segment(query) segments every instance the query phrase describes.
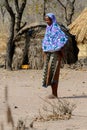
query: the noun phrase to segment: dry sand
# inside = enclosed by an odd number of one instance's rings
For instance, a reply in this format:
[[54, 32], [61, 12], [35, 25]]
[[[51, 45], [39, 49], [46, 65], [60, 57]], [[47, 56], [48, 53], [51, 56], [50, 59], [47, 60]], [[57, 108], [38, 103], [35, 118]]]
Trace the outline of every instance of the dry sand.
[[[42, 70], [27, 70], [13, 71], [9, 71], [2, 69], [0, 69], [0, 122], [4, 128], [4, 130], [12, 130], [8, 125], [6, 122], [6, 106], [7, 104], [5, 100], [5, 89], [7, 86], [8, 90], [8, 103], [11, 109], [12, 115], [16, 126], [19, 119], [26, 121], [27, 123], [25, 124], [27, 124], [32, 121], [33, 118], [38, 115], [39, 111], [39, 109], [43, 107], [44, 103], [43, 99], [48, 95], [51, 93], [50, 85], [48, 88], [45, 88], [41, 87], [42, 74]], [[64, 120], [52, 121], [40, 123], [35, 123], [34, 127], [38, 128], [36, 129], [38, 130], [42, 129], [43, 130], [87, 130], [87, 70], [79, 70], [77, 71], [69, 69], [61, 69], [60, 76], [59, 89], [58, 93], [59, 97], [59, 99], [65, 99], [72, 103], [76, 104], [76, 107], [73, 112], [72, 118], [68, 120]], [[56, 99], [50, 99], [53, 100], [58, 100]]]

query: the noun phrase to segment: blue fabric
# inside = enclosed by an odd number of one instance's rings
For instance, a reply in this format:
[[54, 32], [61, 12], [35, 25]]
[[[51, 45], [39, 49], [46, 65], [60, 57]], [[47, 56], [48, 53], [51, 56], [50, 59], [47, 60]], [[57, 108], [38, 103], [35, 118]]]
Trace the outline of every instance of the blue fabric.
[[42, 42], [42, 48], [44, 52], [53, 52], [58, 51], [66, 44], [67, 40], [68, 40], [66, 35], [65, 34], [61, 29], [59, 25], [57, 23], [55, 15], [53, 13], [49, 13], [45, 15], [52, 19], [52, 23], [49, 27], [49, 25], [47, 25], [45, 34], [44, 38]]

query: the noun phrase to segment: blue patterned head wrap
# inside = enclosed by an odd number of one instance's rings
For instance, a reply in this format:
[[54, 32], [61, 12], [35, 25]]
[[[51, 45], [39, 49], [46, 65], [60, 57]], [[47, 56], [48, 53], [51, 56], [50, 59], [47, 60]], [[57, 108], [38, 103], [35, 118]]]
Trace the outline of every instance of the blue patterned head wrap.
[[45, 34], [44, 38], [42, 42], [42, 48], [44, 52], [51, 52], [58, 51], [66, 44], [67, 40], [67, 38], [65, 34], [61, 29], [59, 25], [58, 26], [57, 21], [55, 16], [53, 13], [49, 13], [45, 15], [48, 16], [50, 19], [51, 17], [52, 23], [49, 27], [49, 25], [47, 25]]
[[54, 14], [53, 13], [49, 13], [45, 15], [52, 19], [53, 24], [55, 22], [56, 24], [56, 18]]

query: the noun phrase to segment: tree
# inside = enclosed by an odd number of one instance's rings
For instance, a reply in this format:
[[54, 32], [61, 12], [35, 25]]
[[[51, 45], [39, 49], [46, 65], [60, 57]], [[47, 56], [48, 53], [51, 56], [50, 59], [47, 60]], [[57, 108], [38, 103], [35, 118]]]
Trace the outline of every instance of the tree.
[[66, 5], [65, 5], [60, 1], [62, 0], [57, 0], [64, 9], [65, 13], [65, 16], [66, 24], [69, 25], [71, 24], [73, 13], [74, 15], [74, 6], [75, 0], [72, 0], [72, 3], [71, 0], [67, 0]]
[[[61, 5], [64, 10], [64, 15], [66, 22], [67, 25], [70, 25], [72, 21], [72, 17], [74, 13], [74, 6], [75, 0], [70, 1], [72, 0], [66, 0], [66, 5], [63, 4], [65, 3], [60, 0], [57, 0], [57, 2]], [[49, 2], [53, 1], [51, 0], [44, 0], [44, 10], [43, 17], [46, 13], [46, 3]], [[49, 4], [50, 3], [48, 3], [48, 4]]]
[[2, 20], [4, 24], [4, 17], [6, 10], [5, 10], [3, 5], [1, 5], [0, 8], [2, 16]]
[[[9, 3], [13, 0], [4, 0], [5, 2], [5, 7], [8, 12], [10, 16], [10, 24], [9, 37], [7, 43], [6, 58], [6, 69], [10, 69], [11, 71], [12, 67], [13, 60], [15, 64], [16, 63], [14, 59], [14, 50], [16, 50], [15, 47], [16, 49], [15, 45], [19, 45], [15, 43], [18, 43], [17, 39], [17, 37], [19, 41], [22, 38], [19, 38], [19, 35], [25, 34], [25, 30], [27, 30], [28, 28], [28, 33], [29, 35], [29, 28], [31, 31], [31, 28], [35, 27], [33, 24], [33, 27], [29, 27], [25, 26], [26, 24], [27, 23], [22, 24], [22, 18], [23, 14], [26, 4], [27, 0], [14, 0], [14, 4], [15, 10], [13, 10], [12, 6], [10, 6], [11, 4]], [[72, 2], [69, 0], [67, 0], [67, 2], [65, 6], [60, 0], [57, 0], [61, 5], [64, 8], [65, 12], [65, 18], [68, 26], [71, 22], [73, 13], [74, 13], [74, 4], [75, 0], [72, 0]], [[43, 7], [44, 5], [43, 15], [43, 19], [44, 17], [47, 9], [46, 8], [46, 4], [48, 3], [45, 3], [51, 0], [44, 0]], [[23, 53], [23, 59], [22, 60], [26, 59], [24, 58], [26, 54], [27, 53], [24, 53], [25, 52], [27, 52], [27, 48], [28, 49], [26, 45], [29, 41], [29, 40], [28, 38], [28, 42], [25, 43], [25, 46]], [[24, 62], [22, 63], [21, 61], [21, 64], [26, 63]], [[21, 67], [16, 68], [18, 69]]]
[[10, 24], [9, 37], [7, 42], [6, 57], [6, 69], [10, 69], [11, 71], [12, 67], [12, 60], [14, 52], [15, 46], [14, 42], [15, 43], [14, 39], [15, 35], [19, 32], [17, 31], [20, 31], [21, 28], [25, 26], [26, 23], [23, 24], [25, 25], [21, 25], [23, 12], [25, 8], [27, 0], [21, 0], [19, 3], [19, 0], [14, 0], [14, 2], [16, 13], [15, 12], [10, 5], [10, 2], [7, 0], [5, 0], [5, 7], [8, 12], [10, 16]]
[[44, 0], [43, 3], [44, 7], [43, 14], [43, 18], [44, 20], [44, 16], [46, 15], [46, 4], [47, 0]]

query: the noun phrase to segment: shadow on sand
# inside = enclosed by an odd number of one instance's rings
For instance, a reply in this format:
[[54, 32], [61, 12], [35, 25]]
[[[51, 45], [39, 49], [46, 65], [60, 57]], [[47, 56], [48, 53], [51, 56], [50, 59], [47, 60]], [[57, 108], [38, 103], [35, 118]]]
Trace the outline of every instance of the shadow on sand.
[[72, 96], [64, 97], [60, 97], [60, 99], [73, 98], [74, 99], [75, 98], [79, 99], [77, 98], [87, 98], [87, 95], [81, 95], [77, 96]]

